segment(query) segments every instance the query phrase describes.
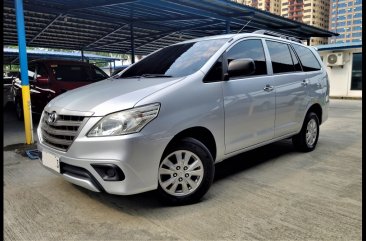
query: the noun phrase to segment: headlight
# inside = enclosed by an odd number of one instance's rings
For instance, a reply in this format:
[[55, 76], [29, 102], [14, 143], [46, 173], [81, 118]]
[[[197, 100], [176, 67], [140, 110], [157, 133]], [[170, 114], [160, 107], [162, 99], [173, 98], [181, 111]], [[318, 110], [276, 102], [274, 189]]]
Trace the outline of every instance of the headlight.
[[87, 136], [91, 137], [100, 136], [112, 136], [129, 134], [138, 132], [158, 115], [160, 107], [160, 103], [155, 103], [157, 104], [153, 104], [135, 108], [110, 114], [106, 116], [97, 123], [89, 132]]

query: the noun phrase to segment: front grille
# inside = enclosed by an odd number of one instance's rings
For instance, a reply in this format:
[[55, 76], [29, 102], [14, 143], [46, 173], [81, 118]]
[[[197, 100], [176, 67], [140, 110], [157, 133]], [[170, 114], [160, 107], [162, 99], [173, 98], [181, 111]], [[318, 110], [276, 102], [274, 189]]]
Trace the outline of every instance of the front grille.
[[41, 123], [41, 129], [42, 139], [43, 143], [54, 148], [62, 151], [66, 151], [72, 143], [77, 135], [81, 126], [82, 126], [86, 117], [82, 116], [62, 115], [57, 115], [55, 122], [49, 122], [49, 117], [51, 113], [45, 111]]

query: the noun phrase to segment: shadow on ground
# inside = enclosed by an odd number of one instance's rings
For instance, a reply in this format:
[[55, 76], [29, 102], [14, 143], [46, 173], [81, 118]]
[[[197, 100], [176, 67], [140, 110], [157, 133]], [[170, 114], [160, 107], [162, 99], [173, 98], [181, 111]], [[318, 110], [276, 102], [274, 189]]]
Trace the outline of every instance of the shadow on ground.
[[[297, 151], [293, 148], [291, 140], [284, 140], [267, 145], [235, 156], [217, 164], [216, 165], [215, 177], [214, 182], [211, 188], [215, 188], [215, 183], [225, 179], [238, 173], [242, 173], [250, 169], [267, 162], [271, 162], [278, 157]], [[128, 196], [113, 195], [106, 193], [96, 193], [72, 184], [76, 189], [92, 198], [101, 202], [110, 207], [115, 208], [120, 211], [127, 212], [130, 210], [139, 211], [163, 208], [169, 208], [166, 204], [159, 199], [156, 191], [152, 191]], [[201, 202], [205, 202], [205, 196], [201, 201]]]

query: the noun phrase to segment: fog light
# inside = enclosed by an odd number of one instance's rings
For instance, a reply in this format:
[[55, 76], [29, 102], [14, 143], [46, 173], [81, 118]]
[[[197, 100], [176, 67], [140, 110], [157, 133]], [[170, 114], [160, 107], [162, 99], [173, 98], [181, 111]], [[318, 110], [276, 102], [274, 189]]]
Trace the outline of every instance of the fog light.
[[108, 168], [106, 173], [108, 177], [114, 177], [116, 174], [115, 170], [113, 168], [109, 168], [109, 170]]
[[104, 181], [121, 181], [125, 179], [125, 176], [123, 172], [117, 165], [113, 164], [91, 164], [91, 165]]

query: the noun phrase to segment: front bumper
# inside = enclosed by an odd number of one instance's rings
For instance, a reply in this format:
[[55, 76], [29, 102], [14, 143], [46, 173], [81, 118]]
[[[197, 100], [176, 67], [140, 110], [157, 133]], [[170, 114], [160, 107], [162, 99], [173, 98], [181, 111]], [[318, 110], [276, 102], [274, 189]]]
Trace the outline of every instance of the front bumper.
[[[169, 138], [161, 139], [152, 139], [140, 133], [120, 136], [106, 137], [86, 137], [85, 133], [89, 130], [89, 127], [94, 125], [98, 120], [96, 117], [93, 121], [89, 120], [72, 144], [69, 149], [65, 152], [57, 150], [47, 145], [42, 142], [40, 124], [37, 130], [38, 138], [38, 150], [41, 152], [47, 152], [57, 157], [60, 162], [69, 165], [82, 168], [91, 174], [92, 178], [88, 178], [82, 175], [71, 175], [68, 173], [58, 173], [70, 182], [96, 192], [100, 191], [104, 191], [111, 194], [124, 195], [134, 194], [156, 189], [158, 185], [158, 168], [163, 152], [169, 141]], [[119, 167], [122, 171], [125, 177], [122, 181], [105, 181], [92, 166], [92, 164], [113, 164]]]

